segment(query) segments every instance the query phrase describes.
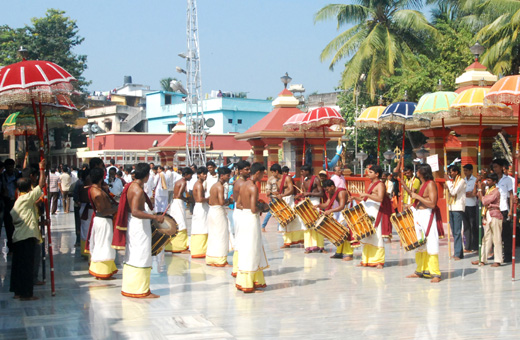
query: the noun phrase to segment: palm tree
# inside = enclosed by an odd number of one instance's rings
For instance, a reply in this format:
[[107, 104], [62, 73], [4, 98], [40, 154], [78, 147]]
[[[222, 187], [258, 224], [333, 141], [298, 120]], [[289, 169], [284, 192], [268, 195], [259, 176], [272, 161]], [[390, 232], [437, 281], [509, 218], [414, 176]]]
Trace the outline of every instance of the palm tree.
[[324, 7], [317, 12], [314, 19], [315, 23], [335, 18], [338, 24], [338, 30], [345, 25], [354, 24], [354, 26], [344, 31], [330, 42], [323, 50], [320, 56], [321, 62], [332, 57], [330, 65], [331, 70], [342, 59], [351, 57], [346, 63], [342, 76], [342, 86], [346, 89], [355, 87], [362, 74], [366, 75], [367, 88], [373, 100], [377, 89], [384, 86], [381, 81], [383, 77], [387, 77], [394, 74], [396, 67], [416, 62], [411, 56], [422, 43], [427, 35], [435, 35], [436, 31], [428, 22], [423, 14], [417, 10], [422, 7], [422, 1], [418, 0], [356, 0], [357, 4], [331, 4]]
[[177, 80], [176, 78], [168, 77], [160, 80], [161, 89], [164, 91], [174, 92], [175, 91], [171, 88], [170, 84], [172, 80]]

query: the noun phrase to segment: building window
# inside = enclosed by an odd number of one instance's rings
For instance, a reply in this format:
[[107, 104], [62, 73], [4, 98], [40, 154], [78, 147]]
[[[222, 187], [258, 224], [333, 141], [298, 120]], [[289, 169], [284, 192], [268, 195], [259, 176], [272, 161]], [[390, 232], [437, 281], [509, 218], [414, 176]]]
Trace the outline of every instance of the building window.
[[238, 124], [242, 124], [242, 119], [238, 119]]
[[233, 120], [232, 119], [228, 119], [228, 123], [231, 124], [232, 124]]
[[173, 104], [172, 103], [172, 96], [170, 95], [165, 95], [165, 105]]

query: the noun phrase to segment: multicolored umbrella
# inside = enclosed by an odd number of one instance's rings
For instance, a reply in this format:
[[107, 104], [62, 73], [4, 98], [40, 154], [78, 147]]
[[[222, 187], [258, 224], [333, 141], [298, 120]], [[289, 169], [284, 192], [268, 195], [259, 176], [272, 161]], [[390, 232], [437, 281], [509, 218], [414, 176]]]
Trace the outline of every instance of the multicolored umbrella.
[[380, 117], [380, 121], [382, 125], [387, 126], [387, 125], [394, 126], [400, 126], [411, 123], [417, 104], [413, 102], [405, 102], [397, 102], [393, 103], [386, 107]]
[[424, 94], [420, 99], [414, 112], [413, 121], [430, 120], [433, 118], [440, 118], [450, 115], [450, 107], [453, 102], [457, 96], [457, 93], [453, 92], [443, 91], [436, 92]]
[[34, 121], [34, 117], [32, 117], [33, 123], [31, 126], [27, 126], [23, 121], [23, 115], [21, 115], [19, 111], [14, 113], [10, 114], [3, 124], [2, 129], [4, 139], [9, 136], [35, 135], [37, 134], [36, 127]]
[[486, 103], [485, 96], [490, 92], [490, 88], [478, 87], [465, 90], [458, 94], [452, 103], [450, 108], [456, 115], [464, 117], [476, 117], [480, 115], [489, 117], [496, 116], [512, 116], [513, 112], [511, 108], [501, 103]]
[[386, 107], [384, 106], [371, 106], [373, 107], [366, 108], [360, 115], [356, 120], [356, 126], [359, 128], [375, 128], [378, 130], [377, 151], [377, 163], [379, 166], [380, 160], [380, 139], [381, 129], [379, 123], [379, 119], [382, 113]]

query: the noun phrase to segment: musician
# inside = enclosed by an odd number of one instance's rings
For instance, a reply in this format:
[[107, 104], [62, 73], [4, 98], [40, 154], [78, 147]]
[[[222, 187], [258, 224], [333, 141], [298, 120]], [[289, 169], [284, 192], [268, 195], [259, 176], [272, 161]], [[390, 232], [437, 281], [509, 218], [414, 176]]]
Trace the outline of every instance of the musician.
[[187, 241], [188, 239], [186, 217], [186, 204], [189, 200], [186, 196], [188, 182], [191, 181], [193, 174], [193, 170], [187, 167], [182, 169], [182, 178], [174, 184], [174, 197], [170, 209], [170, 215], [174, 218], [178, 225], [178, 232], [165, 247], [165, 251], [175, 253], [189, 253]]
[[[272, 196], [285, 201], [289, 207], [294, 208], [294, 187], [292, 179], [288, 174], [283, 174], [282, 168], [279, 164], [275, 164], [270, 167], [271, 174], [276, 177], [277, 181], [278, 194]], [[296, 219], [295, 219], [287, 225], [283, 234], [283, 245], [280, 249], [288, 248], [292, 245], [303, 243], [303, 234], [301, 228], [301, 223]]]
[[117, 211], [117, 207], [102, 188], [102, 184], [104, 176], [104, 171], [99, 168], [94, 168], [90, 173], [92, 184], [88, 191], [90, 203], [93, 209], [92, 219], [92, 223], [90, 227], [88, 241], [86, 247], [90, 252], [91, 256], [90, 260], [89, 273], [97, 279], [111, 279], [114, 274], [118, 271], [114, 262], [116, 253], [111, 246], [113, 235], [113, 216]]
[[252, 293], [257, 289], [266, 287], [263, 270], [269, 267], [263, 246], [261, 232], [259, 215], [262, 211], [258, 200], [259, 192], [257, 184], [263, 178], [265, 171], [265, 167], [260, 163], [254, 163], [251, 167], [251, 181], [245, 181], [240, 190], [239, 200], [242, 207], [241, 222], [243, 226], [240, 230], [240, 256], [238, 260], [238, 272], [236, 280], [236, 288], [246, 293]]
[[155, 186], [154, 195], [155, 201], [154, 199], [155, 212], [162, 213], [167, 210], [168, 202], [168, 188], [167, 179], [165, 175], [164, 168], [163, 166], [157, 166], [157, 172], [155, 176], [156, 181]]
[[[421, 184], [420, 180], [415, 176], [413, 166], [409, 165], [405, 165], [403, 173], [404, 175], [404, 182], [408, 189], [412, 192], [416, 193], [419, 191]], [[403, 196], [403, 208], [404, 210], [410, 207], [414, 202], [413, 198], [411, 196], [408, 191], [404, 191]]]
[[[303, 180], [301, 189], [302, 193], [297, 196], [308, 198], [315, 207], [319, 206], [320, 203], [323, 196], [323, 190], [319, 178], [313, 174], [313, 169], [308, 165], [303, 165], [300, 170]], [[304, 241], [305, 253], [320, 252], [324, 252], [324, 236], [312, 229], [307, 229], [303, 224], [304, 234]]]
[[415, 200], [412, 210], [416, 230], [418, 239], [426, 238], [426, 244], [417, 248], [415, 258], [417, 266], [415, 273], [410, 275], [406, 278], [432, 278], [431, 283], [437, 283], [441, 281], [441, 273], [439, 267], [438, 257], [439, 249], [439, 238], [444, 236], [442, 221], [439, 208], [437, 206], [438, 194], [436, 185], [433, 179], [432, 171], [429, 164], [419, 164], [417, 174], [422, 184], [419, 193], [415, 193], [406, 185], [402, 185], [412, 200]]
[[[500, 211], [500, 193], [498, 187], [497, 189], [498, 178], [497, 174], [492, 173], [487, 176], [486, 185], [487, 183], [488, 188], [483, 190], [484, 186], [480, 179], [476, 181], [478, 190], [477, 196], [484, 206], [482, 213], [482, 222], [484, 229], [484, 234], [482, 242], [482, 247], [481, 258], [477, 261], [472, 261], [472, 265], [483, 265], [487, 264], [489, 255], [493, 246], [494, 248], [494, 262], [490, 267], [498, 267], [503, 263], [502, 248], [502, 227], [503, 217]], [[484, 195], [481, 193], [485, 191]]]
[[374, 224], [376, 233], [361, 240], [363, 245], [362, 260], [359, 266], [370, 267], [375, 267], [382, 270], [385, 262], [385, 252], [383, 236], [387, 236], [391, 235], [390, 216], [392, 212], [391, 203], [386, 193], [386, 188], [381, 179], [383, 171], [381, 167], [377, 165], [373, 165], [367, 169], [367, 177], [372, 181], [366, 193], [362, 193], [357, 197], [352, 198], [358, 201], [362, 201], [368, 215], [375, 220]]
[[464, 257], [462, 241], [462, 222], [465, 208], [466, 198], [466, 183], [460, 173], [460, 169], [457, 165], [452, 165], [448, 168], [449, 176], [445, 175], [445, 184], [448, 190], [448, 203], [450, 223], [454, 239], [454, 250], [453, 259], [456, 261], [460, 260]]
[[191, 230], [191, 240], [190, 244], [191, 256], [193, 258], [205, 258], [206, 254], [208, 235], [207, 216], [209, 209], [208, 200], [205, 196], [204, 183], [208, 175], [208, 171], [206, 167], [199, 167], [197, 170], [197, 181], [193, 188], [193, 195], [195, 203], [192, 219]]
[[144, 184], [148, 181], [150, 174], [149, 165], [146, 163], [140, 163], [136, 165], [135, 174], [135, 180], [124, 188], [121, 198], [119, 207], [117, 224], [118, 230], [126, 228], [126, 240], [125, 244], [126, 248], [123, 268], [122, 287], [121, 295], [136, 298], [158, 298], [159, 296], [150, 292], [150, 278], [152, 262], [151, 249], [151, 227], [150, 220], [156, 220], [159, 224], [164, 221], [163, 215], [151, 215], [145, 211], [145, 203], [147, 196], [144, 190]]
[[226, 206], [230, 204], [230, 200], [225, 198], [225, 193], [224, 184], [229, 182], [231, 171], [228, 167], [219, 167], [218, 172], [219, 178], [218, 182], [213, 185], [210, 191], [209, 204], [210, 206], [207, 219], [208, 229], [208, 246], [206, 254], [206, 265], [211, 266], [220, 267], [229, 266], [227, 260], [227, 255], [229, 251], [229, 222], [227, 216]]
[[[345, 225], [346, 223], [340, 211], [344, 210], [349, 200], [348, 191], [342, 188], [336, 188], [334, 182], [331, 180], [325, 180], [322, 184], [328, 199], [317, 207], [325, 211], [324, 214], [333, 214], [333, 217], [341, 224]], [[337, 247], [335, 254], [330, 257], [334, 259], [342, 259], [345, 261], [353, 261], [353, 250], [349, 240], [347, 239], [344, 243]]]
[[236, 277], [238, 269], [238, 248], [240, 245], [239, 234], [240, 226], [242, 223], [241, 215], [242, 211], [242, 207], [240, 195], [240, 191], [245, 182], [249, 179], [250, 175], [250, 162], [242, 160], [237, 163], [237, 167], [239, 175], [238, 179], [234, 182], [233, 187], [233, 196], [236, 200], [235, 208], [233, 212], [233, 221], [235, 237], [235, 242], [233, 258], [233, 265], [232, 276]]

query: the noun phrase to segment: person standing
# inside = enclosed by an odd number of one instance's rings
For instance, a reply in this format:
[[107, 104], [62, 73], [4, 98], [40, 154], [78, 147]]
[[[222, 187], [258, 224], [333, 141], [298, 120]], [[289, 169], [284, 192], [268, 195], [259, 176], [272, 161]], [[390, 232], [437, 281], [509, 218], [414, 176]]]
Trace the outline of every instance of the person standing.
[[237, 240], [240, 244], [240, 255], [238, 261], [238, 270], [236, 280], [236, 288], [245, 293], [251, 293], [258, 289], [267, 287], [266, 286], [263, 270], [269, 267], [262, 242], [262, 237], [260, 227], [260, 220], [259, 215], [262, 211], [258, 198], [259, 195], [258, 184], [264, 176], [265, 168], [261, 163], [254, 163], [251, 167], [251, 180], [244, 182], [240, 190], [238, 201], [240, 201], [242, 207], [241, 222], [244, 226], [240, 232], [240, 236]]
[[21, 177], [21, 173], [15, 168], [15, 161], [12, 159], [6, 159], [4, 163], [5, 169], [1, 175], [2, 183], [4, 208], [3, 223], [6, 232], [7, 240], [7, 245], [9, 249], [9, 252], [12, 252], [12, 240], [14, 229], [13, 221], [10, 213], [8, 212], [12, 210], [15, 203], [16, 195], [16, 184], [17, 180]]
[[493, 173], [488, 175], [486, 182], [488, 188], [483, 196], [483, 187], [481, 181], [478, 181], [477, 185], [478, 189], [477, 193], [479, 198], [484, 206], [482, 214], [483, 218], [484, 236], [483, 235], [481, 258], [477, 261], [472, 261], [472, 265], [483, 265], [487, 264], [489, 255], [493, 246], [494, 248], [494, 262], [490, 267], [498, 267], [503, 263], [502, 250], [502, 224], [503, 216], [500, 210], [500, 193], [496, 186], [498, 181], [498, 175]]
[[[453, 165], [448, 168], [450, 176], [445, 175], [446, 185], [448, 189], [448, 203], [450, 218], [450, 223], [454, 241], [454, 250], [453, 259], [456, 261], [460, 260], [464, 257], [462, 241], [462, 222], [465, 208], [466, 196], [466, 184], [460, 173], [460, 167]], [[452, 242], [449, 239], [448, 242]]]
[[92, 184], [88, 190], [89, 199], [93, 210], [92, 217], [92, 222], [89, 231], [87, 241], [86, 248], [91, 254], [90, 260], [89, 273], [97, 279], [110, 279], [113, 275], [117, 273], [117, 268], [114, 262], [116, 253], [114, 248], [111, 247], [113, 236], [113, 216], [118, 210], [117, 206], [113, 206], [108, 195], [102, 188], [103, 181], [105, 174], [103, 170], [99, 168], [94, 168], [90, 173]]
[[164, 171], [164, 167], [158, 166], [157, 174], [156, 177], [157, 181], [154, 194], [155, 200], [155, 212], [162, 213], [166, 211], [168, 204], [168, 191], [167, 180]]
[[49, 188], [50, 204], [51, 214], [54, 215], [56, 214], [58, 204], [58, 200], [60, 192], [58, 184], [59, 180], [60, 177], [56, 174], [56, 168], [54, 167], [50, 169], [49, 180]]
[[46, 177], [45, 172], [46, 162], [43, 160], [39, 163], [40, 175], [38, 186], [32, 189], [30, 178], [19, 178], [16, 183], [20, 194], [13, 207], [10, 211], [14, 227], [14, 232], [12, 236], [13, 244], [12, 243], [13, 255], [11, 271], [10, 291], [14, 293], [14, 298], [18, 298], [23, 301], [39, 299], [33, 295], [34, 279], [35, 253], [37, 248], [37, 244], [42, 242], [39, 226], [38, 215], [36, 203], [43, 194], [43, 189], [46, 185]]
[[174, 188], [173, 176], [172, 167], [170, 166], [166, 166], [165, 168], [166, 170], [164, 176], [165, 174], [166, 185], [167, 183], [168, 199], [168, 203], [170, 203], [173, 199], [173, 186]]
[[170, 215], [176, 220], [178, 227], [178, 232], [165, 247], [165, 252], [180, 253], [189, 253], [187, 240], [188, 241], [186, 217], [186, 203], [188, 202], [187, 193], [187, 184], [191, 181], [193, 174], [193, 170], [187, 167], [182, 170], [182, 179], [176, 182], [174, 188], [174, 197], [170, 209]]
[[[267, 197], [269, 201], [271, 201], [273, 196], [276, 195], [277, 191], [278, 191], [277, 186], [277, 179], [275, 176], [271, 175], [268, 179], [266, 184], [265, 191]], [[266, 232], [266, 227], [268, 222], [272, 216], [270, 209], [265, 216], [261, 226], [262, 232]]]
[[63, 212], [65, 213], [69, 213], [70, 211], [70, 201], [69, 194], [72, 181], [71, 176], [69, 173], [69, 170], [67, 166], [65, 166], [67, 165], [63, 166], [63, 171], [59, 178], [58, 183], [59, 191], [61, 192], [63, 205]]
[[250, 175], [250, 162], [242, 160], [237, 163], [237, 169], [239, 173], [238, 179], [234, 182], [233, 187], [233, 195], [236, 199], [235, 204], [235, 208], [233, 212], [233, 221], [235, 237], [235, 241], [233, 257], [233, 265], [232, 276], [236, 277], [238, 269], [239, 248], [240, 244], [239, 237], [240, 226], [241, 226], [243, 222], [241, 216], [242, 211], [242, 207], [240, 193], [241, 189], [245, 182], [249, 179]]
[[[309, 200], [315, 208], [320, 204], [323, 197], [323, 190], [319, 178], [312, 174], [312, 167], [308, 165], [303, 165], [300, 170], [303, 178], [302, 187], [302, 192], [301, 196], [309, 199]], [[324, 237], [314, 229], [311, 228], [307, 229], [304, 225], [304, 243], [305, 253], [320, 252], [324, 252]]]
[[210, 161], [206, 162], [206, 167], [208, 172], [206, 181], [204, 182], [205, 194], [206, 198], [209, 198], [211, 188], [214, 184], [218, 182], [219, 178], [219, 176], [216, 171], [216, 166], [214, 162], [213, 161]]
[[207, 171], [206, 167], [199, 167], [197, 170], [197, 183], [195, 183], [193, 190], [193, 195], [195, 203], [192, 219], [190, 249], [192, 258], [205, 258], [206, 256], [208, 237], [208, 232], [207, 217], [209, 209], [208, 200], [205, 196], [204, 187], [204, 182], [206, 179], [208, 171]]
[[229, 223], [226, 210], [226, 206], [229, 205], [229, 199], [225, 198], [224, 184], [228, 182], [232, 171], [226, 167], [220, 167], [218, 171], [219, 178], [218, 182], [213, 185], [210, 191], [209, 204], [210, 206], [207, 219], [208, 229], [208, 246], [206, 254], [206, 265], [211, 266], [220, 267], [229, 266], [227, 260], [227, 256], [229, 252]]
[[[420, 180], [415, 176], [412, 166], [406, 165], [403, 172], [404, 176], [404, 182], [410, 191], [416, 193], [419, 191], [421, 184]], [[411, 206], [415, 202], [408, 193], [408, 191], [403, 191], [403, 210], [405, 210]]]
[[342, 170], [340, 166], [335, 166], [334, 169], [334, 174], [331, 178], [331, 179], [334, 183], [336, 188], [341, 188], [346, 189], [346, 181], [343, 175]]
[[502, 225], [503, 257], [503, 262], [507, 263], [512, 261], [512, 225], [511, 225], [513, 206], [513, 182], [511, 177], [508, 176], [503, 172], [508, 162], [502, 159], [496, 159], [492, 161], [493, 172], [498, 176], [497, 187], [500, 193], [500, 210], [503, 216]]
[[121, 194], [123, 190], [123, 184], [121, 180], [122, 179], [117, 178], [116, 175], [117, 169], [113, 166], [108, 172], [108, 176], [105, 180], [105, 183], [109, 184], [108, 185], [109, 191], [116, 201], [118, 201]]
[[478, 237], [479, 233], [477, 219], [478, 219], [477, 194], [476, 178], [472, 175], [473, 169], [473, 165], [469, 164], [463, 165], [464, 178], [466, 185], [466, 200], [465, 211], [463, 215], [464, 232], [465, 248], [464, 253], [469, 253], [478, 251], [478, 246], [479, 242]]

